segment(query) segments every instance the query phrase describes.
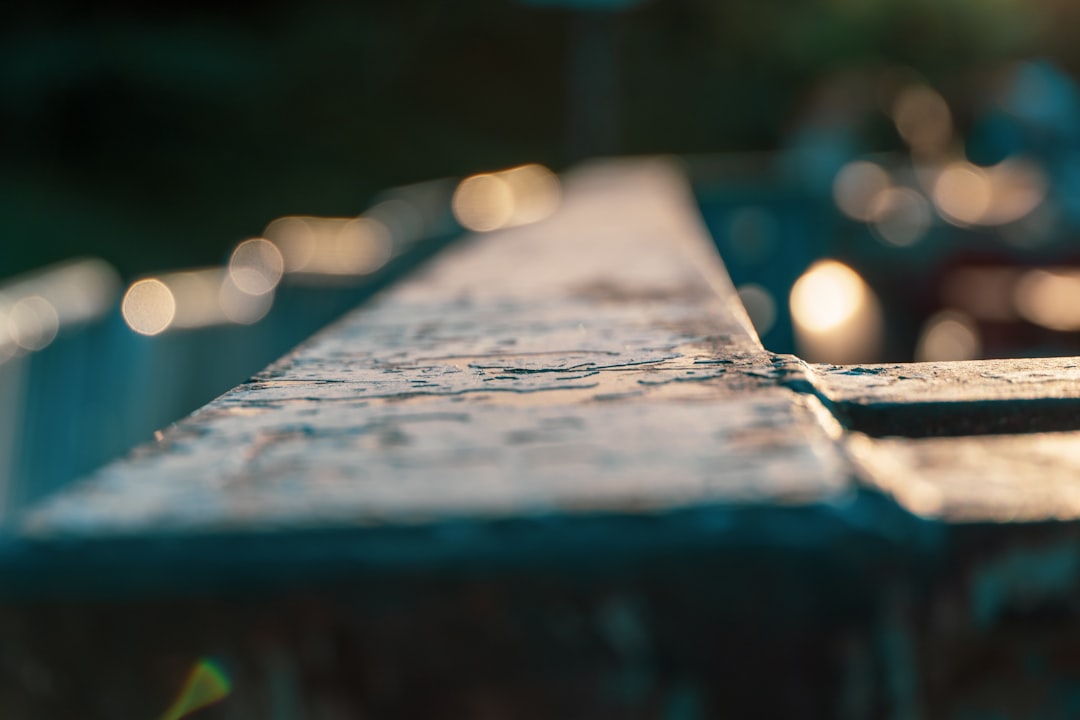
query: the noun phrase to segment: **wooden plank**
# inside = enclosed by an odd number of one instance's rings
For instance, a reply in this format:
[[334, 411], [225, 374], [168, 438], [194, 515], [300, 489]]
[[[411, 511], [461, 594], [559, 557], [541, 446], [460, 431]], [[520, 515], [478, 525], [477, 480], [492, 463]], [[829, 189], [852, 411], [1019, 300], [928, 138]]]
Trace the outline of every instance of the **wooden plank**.
[[[560, 212], [542, 223], [471, 237], [429, 268], [328, 329], [261, 374], [161, 434], [160, 440], [30, 511], [14, 546], [23, 554], [59, 540], [84, 563], [71, 541], [158, 537], [190, 538], [192, 532], [286, 537], [284, 530], [351, 529], [361, 534], [377, 527], [425, 527], [462, 519], [480, 522], [543, 517], [555, 543], [563, 522], [690, 512], [700, 519], [677, 530], [713, 537], [733, 507], [804, 508], [835, 532], [846, 527], [873, 528], [836, 439], [839, 429], [814, 397], [781, 386], [770, 355], [760, 346], [695, 211], [688, 188], [676, 168], [662, 161], [607, 163], [579, 170], [567, 179]], [[795, 524], [760, 523], [754, 531], [770, 542], [793, 541]], [[417, 541], [413, 556], [446, 553], [446, 540]], [[341, 541], [325, 552], [356, 553], [356, 548]], [[404, 555], [387, 544], [386, 557]], [[461, 553], [483, 552], [475, 543]]]
[[848, 427], [873, 435], [931, 436], [1029, 432], [1080, 429], [1080, 357], [1043, 358], [848, 366], [802, 366], [808, 381]]
[[[429, 269], [384, 293], [257, 376], [161, 434], [159, 440], [32, 509], [0, 547], [0, 661], [23, 663], [19, 673], [0, 673], [0, 711], [7, 717], [151, 717], [193, 661], [215, 651], [237, 669], [229, 716], [359, 716], [502, 715], [520, 717], [690, 717], [726, 714], [790, 717], [948, 716], [979, 705], [988, 685], [958, 686], [1002, 646], [999, 629], [1040, 603], [1072, 602], [1078, 576], [1072, 524], [1001, 523], [1076, 517], [1073, 360], [861, 366], [812, 366], [762, 349], [701, 226], [678, 168], [664, 162], [604, 163], [570, 175], [559, 214], [540, 224], [470, 237]], [[1016, 631], [1039, 661], [1063, 649]], [[1052, 399], [1067, 410], [1017, 425]], [[1002, 437], [1002, 428], [1060, 430]], [[108, 602], [86, 602], [91, 591], [106, 592]]]
[[820, 397], [847, 429], [843, 447], [865, 483], [883, 490], [911, 512], [953, 523], [1073, 520], [1080, 516], [1080, 455], [1077, 450], [1080, 444], [1080, 357], [842, 366], [826, 365], [808, 366], [790, 357], [777, 363], [787, 384]]
[[998, 523], [1076, 520], [1080, 515], [1080, 432], [1058, 432], [1029, 434], [931, 438], [875, 438], [856, 433], [849, 434], [845, 446], [850, 456], [859, 464], [862, 478], [889, 494], [907, 509], [920, 515], [953, 523], [986, 522]]

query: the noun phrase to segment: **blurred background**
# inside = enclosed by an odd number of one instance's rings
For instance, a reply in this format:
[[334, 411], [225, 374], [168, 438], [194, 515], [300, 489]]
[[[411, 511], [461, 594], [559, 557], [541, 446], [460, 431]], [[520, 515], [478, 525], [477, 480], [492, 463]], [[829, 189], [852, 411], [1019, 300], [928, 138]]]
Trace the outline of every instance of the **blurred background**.
[[243, 379], [464, 232], [539, 220], [558, 204], [557, 173], [588, 156], [670, 153], [684, 158], [704, 219], [767, 347], [827, 363], [1080, 354], [1080, 48], [1074, 41], [1080, 7], [1066, 0], [482, 0], [470, 3], [222, 2], [50, 2], [0, 9], [0, 484], [7, 513], [115, 456]]

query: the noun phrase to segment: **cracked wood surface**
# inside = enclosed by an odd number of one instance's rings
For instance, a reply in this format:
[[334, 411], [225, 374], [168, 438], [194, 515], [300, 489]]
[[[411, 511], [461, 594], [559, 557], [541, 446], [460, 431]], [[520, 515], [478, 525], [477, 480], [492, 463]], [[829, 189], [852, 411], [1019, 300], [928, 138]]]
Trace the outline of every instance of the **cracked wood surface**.
[[828, 365], [808, 366], [791, 357], [777, 362], [786, 383], [819, 396], [847, 430], [843, 443], [846, 456], [855, 464], [861, 481], [892, 496], [903, 508], [922, 516], [958, 523], [1041, 522], [1051, 520], [1075, 520], [1080, 514], [1080, 379], [1080, 357], [842, 366]]
[[[472, 238], [426, 270], [321, 333], [264, 372], [161, 434], [161, 439], [39, 505], [0, 546], [0, 596], [12, 600], [0, 628], [10, 671], [0, 676], [5, 717], [149, 717], [162, 703], [153, 681], [179, 657], [221, 656], [239, 670], [229, 711], [244, 717], [286, 687], [297, 707], [427, 718], [433, 712], [605, 716], [729, 710], [741, 701], [762, 716], [835, 716], [835, 698], [862, 697], [848, 716], [972, 717], [1035, 697], [1075, 685], [1068, 628], [1078, 584], [1077, 524], [1001, 522], [1076, 518], [1080, 508], [1075, 359], [816, 367], [762, 350], [698, 221], [677, 169], [661, 163], [602, 165], [570, 176], [563, 211], [544, 224]], [[417, 572], [373, 583], [367, 569]], [[275, 581], [303, 602], [273, 592], [249, 599]], [[41, 677], [56, 678], [58, 701], [43, 694]], [[491, 558], [526, 575], [491, 574]], [[638, 694], [612, 693], [631, 678]], [[100, 592], [123, 602], [86, 603]], [[905, 509], [943, 522], [915, 521]], [[1056, 698], [1068, 718], [1069, 695]]]
[[[58, 540], [233, 534], [285, 535], [287, 529], [431, 528], [447, 521], [557, 520], [566, 539], [568, 523], [627, 517], [697, 517], [689, 533], [715, 533], [733, 508], [799, 509], [818, 523], [797, 542], [865, 531], [898, 538], [878, 514], [889, 497], [908, 512], [951, 522], [1072, 519], [1080, 512], [1075, 444], [1078, 360], [1073, 358], [848, 366], [811, 365], [763, 350], [699, 221], [686, 181], [671, 163], [634, 161], [597, 164], [569, 175], [560, 212], [542, 223], [467, 238], [424, 270], [328, 328], [262, 373], [162, 433], [158, 440], [30, 510], [15, 538], [35, 546]], [[772, 542], [796, 525], [755, 521], [752, 531]], [[410, 552], [421, 555], [448, 541], [445, 535], [422, 540]], [[370, 544], [340, 552], [368, 553]]]
[[445, 519], [627, 514], [734, 504], [785, 505], [853, 502], [851, 475], [835, 438], [836, 427], [815, 398], [781, 386], [696, 215], [689, 189], [673, 166], [640, 161], [582, 168], [567, 179], [561, 211], [543, 223], [469, 238], [425, 270], [330, 327], [261, 374], [164, 432], [158, 441], [34, 509], [23, 528], [29, 538], [86, 537], [196, 530], [231, 531], [308, 527], [422, 524]]
[[1080, 357], [965, 361], [847, 366], [818, 366], [808, 369], [809, 380], [830, 401], [846, 426], [874, 435], [927, 436], [1000, 434], [1080, 429]]

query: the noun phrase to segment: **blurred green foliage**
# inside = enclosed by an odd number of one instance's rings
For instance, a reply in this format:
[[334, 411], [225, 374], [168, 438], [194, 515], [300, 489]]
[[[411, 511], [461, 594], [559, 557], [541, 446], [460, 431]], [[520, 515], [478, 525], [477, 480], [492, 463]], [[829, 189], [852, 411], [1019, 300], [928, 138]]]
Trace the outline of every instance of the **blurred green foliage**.
[[[271, 2], [260, 4], [166, 0], [152, 4], [106, 0], [90, 5], [69, 0], [0, 11], [0, 277], [75, 255], [96, 254], [116, 264], [124, 274], [221, 261], [235, 241], [257, 234], [271, 218], [285, 214], [356, 214], [375, 191], [394, 184], [536, 161], [560, 168], [591, 148], [570, 144], [577, 103], [588, 102], [573, 74], [583, 72], [573, 48], [578, 10], [532, 8], [512, 0], [401, 3]], [[936, 79], [983, 67], [1001, 59], [1042, 52], [1071, 68], [1066, 21], [1076, 14], [1065, 1], [973, 0], [657, 0], [597, 21], [608, 27], [616, 73], [613, 137], [599, 149], [630, 153], [767, 149], [779, 146], [813, 83], [838, 68], [900, 62]]]

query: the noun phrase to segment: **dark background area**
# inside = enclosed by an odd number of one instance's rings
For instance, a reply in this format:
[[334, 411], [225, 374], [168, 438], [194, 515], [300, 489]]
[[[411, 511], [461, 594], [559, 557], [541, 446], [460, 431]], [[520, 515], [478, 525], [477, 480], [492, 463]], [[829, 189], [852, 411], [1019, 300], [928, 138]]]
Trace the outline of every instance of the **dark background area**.
[[[527, 5], [513, 0], [394, 3], [318, 1], [302, 3], [140, 2], [29, 2], [0, 11], [0, 277], [76, 255], [100, 255], [129, 277], [145, 272], [221, 261], [236, 241], [259, 233], [270, 219], [285, 214], [355, 215], [375, 192], [390, 185], [535, 161], [560, 169], [588, 154], [768, 150], [782, 147], [820, 100], [819, 81], [839, 71], [894, 63], [915, 69], [955, 99], [994, 62], [1040, 54], [1071, 70], [1078, 63], [1071, 39], [1077, 13], [1068, 2], [1000, 0], [776, 0], [643, 2], [618, 12]], [[862, 121], [854, 137], [865, 150], [889, 149], [900, 144], [887, 117]], [[963, 103], [954, 103], [959, 125], [964, 123]]]

